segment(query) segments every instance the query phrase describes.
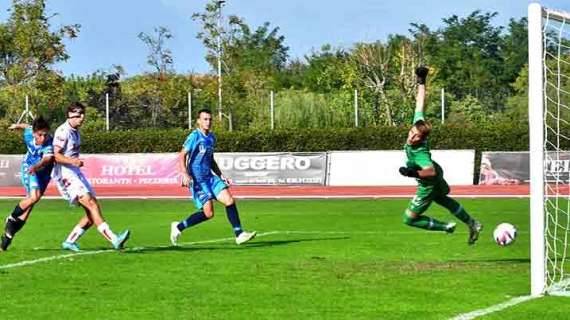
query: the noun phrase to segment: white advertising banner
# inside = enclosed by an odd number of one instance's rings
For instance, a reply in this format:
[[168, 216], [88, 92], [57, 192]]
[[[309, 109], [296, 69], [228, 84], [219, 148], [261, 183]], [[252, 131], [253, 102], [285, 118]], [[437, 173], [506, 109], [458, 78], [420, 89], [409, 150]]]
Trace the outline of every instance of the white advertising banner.
[[[333, 186], [392, 186], [417, 185], [416, 179], [401, 176], [398, 170], [400, 166], [405, 166], [406, 160], [405, 152], [403, 151], [339, 151], [329, 152], [328, 185]], [[432, 158], [444, 169], [444, 176], [449, 185], [473, 185], [475, 150], [431, 150]]]

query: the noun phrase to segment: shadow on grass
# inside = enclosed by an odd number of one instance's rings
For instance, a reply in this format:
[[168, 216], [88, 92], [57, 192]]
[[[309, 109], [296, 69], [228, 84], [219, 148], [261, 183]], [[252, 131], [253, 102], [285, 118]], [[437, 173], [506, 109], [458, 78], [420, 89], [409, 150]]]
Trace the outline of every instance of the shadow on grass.
[[336, 240], [343, 240], [350, 239], [350, 237], [344, 236], [342, 237], [312, 238], [306, 238], [286, 240], [266, 240], [260, 241], [252, 240], [252, 242], [238, 246], [232, 242], [216, 244], [215, 245], [209, 244], [200, 244], [190, 245], [172, 246], [144, 247], [137, 250], [130, 250], [126, 249], [123, 253], [130, 254], [137, 254], [149, 252], [178, 251], [201, 251], [224, 250], [244, 250], [278, 246], [287, 245], [304, 242]]

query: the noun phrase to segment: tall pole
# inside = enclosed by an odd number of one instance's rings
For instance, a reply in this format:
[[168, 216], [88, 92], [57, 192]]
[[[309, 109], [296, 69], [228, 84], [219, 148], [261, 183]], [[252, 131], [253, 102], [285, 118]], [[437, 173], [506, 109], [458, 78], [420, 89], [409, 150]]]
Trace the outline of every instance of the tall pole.
[[270, 111], [271, 127], [272, 131], [274, 128], [274, 92], [272, 91], [270, 91]]
[[221, 65], [222, 53], [221, 36], [222, 30], [221, 26], [222, 12], [222, 6], [225, 2], [225, 0], [218, 0], [217, 3], [218, 7], [217, 30], [217, 42], [218, 56], [217, 63], [218, 85], [218, 116], [220, 123], [222, 120], [222, 112], [223, 114], [222, 105], [222, 82]]
[[188, 91], [188, 95], [187, 93], [188, 99], [188, 129], [191, 130], [192, 128], [192, 96], [191, 91]]
[[445, 92], [443, 87], [441, 90], [441, 121], [443, 125], [445, 118]]
[[109, 131], [109, 95], [107, 92], [105, 96], [106, 106], [106, 131]]
[[355, 127], [358, 127], [359, 125], [358, 107], [358, 90], [355, 89], [354, 92], [354, 105], [355, 123]]

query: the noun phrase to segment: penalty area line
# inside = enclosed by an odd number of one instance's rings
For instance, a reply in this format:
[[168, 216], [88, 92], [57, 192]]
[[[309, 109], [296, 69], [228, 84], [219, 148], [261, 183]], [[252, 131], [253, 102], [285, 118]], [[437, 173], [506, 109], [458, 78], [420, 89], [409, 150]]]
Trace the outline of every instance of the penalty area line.
[[530, 300], [536, 298], [531, 296], [522, 296], [520, 297], [516, 297], [502, 303], [497, 304], [489, 307], [458, 315], [449, 320], [470, 320], [486, 315], [506, 309], [513, 306]]

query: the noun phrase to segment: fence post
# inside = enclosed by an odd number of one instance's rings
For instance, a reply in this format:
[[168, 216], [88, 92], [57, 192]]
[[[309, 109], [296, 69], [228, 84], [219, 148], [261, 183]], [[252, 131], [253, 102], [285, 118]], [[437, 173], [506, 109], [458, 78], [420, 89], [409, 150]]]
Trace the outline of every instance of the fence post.
[[354, 105], [355, 123], [355, 127], [358, 127], [359, 125], [358, 107], [358, 91], [356, 88], [354, 91]]
[[106, 106], [106, 131], [109, 131], [109, 95], [107, 92], [105, 96]]
[[192, 128], [192, 96], [191, 91], [188, 91], [187, 95], [188, 97], [188, 129], [191, 130]]
[[445, 91], [443, 87], [441, 90], [441, 120], [442, 124], [444, 123], [445, 115]]
[[274, 93], [272, 89], [270, 92], [270, 110], [271, 126], [271, 130], [275, 129], [274, 128]]

